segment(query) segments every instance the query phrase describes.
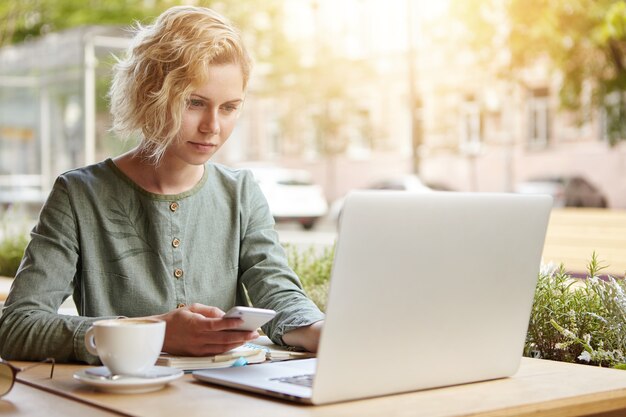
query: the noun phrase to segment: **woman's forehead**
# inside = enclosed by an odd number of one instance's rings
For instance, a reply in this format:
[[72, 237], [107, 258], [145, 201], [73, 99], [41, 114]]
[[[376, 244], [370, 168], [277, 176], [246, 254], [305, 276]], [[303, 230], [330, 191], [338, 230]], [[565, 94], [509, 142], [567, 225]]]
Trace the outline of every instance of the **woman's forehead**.
[[215, 100], [222, 100], [229, 101], [243, 98], [244, 94], [244, 86], [243, 73], [241, 67], [237, 64], [223, 64], [219, 65], [208, 65], [203, 75], [194, 84], [192, 93]]

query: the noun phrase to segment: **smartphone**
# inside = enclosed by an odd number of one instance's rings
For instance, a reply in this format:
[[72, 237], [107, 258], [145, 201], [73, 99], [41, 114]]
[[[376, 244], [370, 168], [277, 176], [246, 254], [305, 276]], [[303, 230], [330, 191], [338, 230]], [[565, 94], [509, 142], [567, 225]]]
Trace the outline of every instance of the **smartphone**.
[[276, 315], [276, 311], [267, 309], [239, 306], [235, 306], [228, 311], [223, 317], [226, 318], [238, 318], [244, 321], [240, 326], [230, 330], [254, 331], [270, 320]]

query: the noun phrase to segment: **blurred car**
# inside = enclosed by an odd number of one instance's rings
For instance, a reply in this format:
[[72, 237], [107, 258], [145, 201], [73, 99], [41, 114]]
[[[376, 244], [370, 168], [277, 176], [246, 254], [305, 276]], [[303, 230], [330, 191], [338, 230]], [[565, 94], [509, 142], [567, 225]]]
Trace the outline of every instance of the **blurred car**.
[[432, 188], [426, 185], [415, 175], [407, 175], [398, 177], [386, 179], [372, 183], [366, 187], [366, 189], [375, 190], [392, 190], [415, 191], [432, 191]]
[[554, 207], [593, 207], [604, 208], [608, 207], [607, 198], [597, 187], [581, 176], [558, 176], [554, 177], [549, 177], [532, 179], [517, 184], [515, 191], [519, 193], [528, 194], [549, 194], [554, 198]]
[[27, 186], [5, 186], [0, 184], [0, 211], [5, 210], [12, 206], [17, 206], [27, 214], [36, 217], [45, 201], [47, 194], [42, 191], [41, 187]]
[[272, 215], [276, 222], [297, 222], [306, 230], [313, 228], [317, 221], [326, 215], [328, 206], [322, 187], [313, 183], [310, 173], [304, 170], [296, 170], [270, 166], [255, 165], [240, 167], [250, 170], [253, 174], [267, 200]]
[[[451, 191], [448, 187], [438, 184], [425, 184], [417, 175], [403, 175], [403, 176], [388, 178], [377, 181], [370, 184], [363, 188], [365, 190], [393, 190], [413, 192], [449, 191]], [[345, 196], [339, 198], [333, 202], [329, 210], [328, 218], [332, 221], [338, 223], [345, 199]]]

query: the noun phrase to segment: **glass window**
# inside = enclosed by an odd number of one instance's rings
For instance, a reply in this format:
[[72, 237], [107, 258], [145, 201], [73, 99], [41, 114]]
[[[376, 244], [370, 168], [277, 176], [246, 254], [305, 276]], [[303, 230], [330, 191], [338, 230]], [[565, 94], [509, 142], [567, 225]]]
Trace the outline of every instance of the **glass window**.
[[460, 113], [460, 145], [462, 150], [466, 153], [474, 154], [479, 153], [483, 139], [483, 124], [481, 110], [478, 102], [473, 97], [469, 97], [461, 104]]
[[543, 148], [547, 146], [550, 138], [550, 120], [549, 97], [547, 88], [540, 88], [532, 90], [528, 105], [528, 141], [529, 147], [536, 148]]

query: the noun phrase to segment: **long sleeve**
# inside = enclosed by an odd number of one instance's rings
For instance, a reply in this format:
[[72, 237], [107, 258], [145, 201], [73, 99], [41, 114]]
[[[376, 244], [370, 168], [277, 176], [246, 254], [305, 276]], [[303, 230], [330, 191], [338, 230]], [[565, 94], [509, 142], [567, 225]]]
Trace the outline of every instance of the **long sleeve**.
[[94, 320], [93, 318], [59, 315], [57, 311], [62, 302], [72, 294], [80, 260], [77, 236], [77, 226], [69, 200], [66, 185], [60, 178], [55, 184], [51, 193], [41, 212], [39, 221], [31, 233], [31, 238], [0, 318], [0, 355], [6, 359], [39, 360], [52, 356], [59, 361], [83, 361], [97, 364], [97, 358], [86, 352], [83, 341], [85, 332]]
[[240, 251], [240, 262], [241, 280], [254, 306], [273, 309], [277, 311], [276, 317], [262, 328], [275, 343], [284, 344], [282, 337], [288, 331], [322, 320], [324, 316], [313, 302], [307, 297], [297, 276], [288, 265], [286, 255], [278, 239], [278, 235], [274, 228], [274, 222], [267, 203], [259, 187], [249, 175], [243, 182], [243, 188], [241, 209], [243, 213], [241, 225], [242, 229], [242, 239]]

